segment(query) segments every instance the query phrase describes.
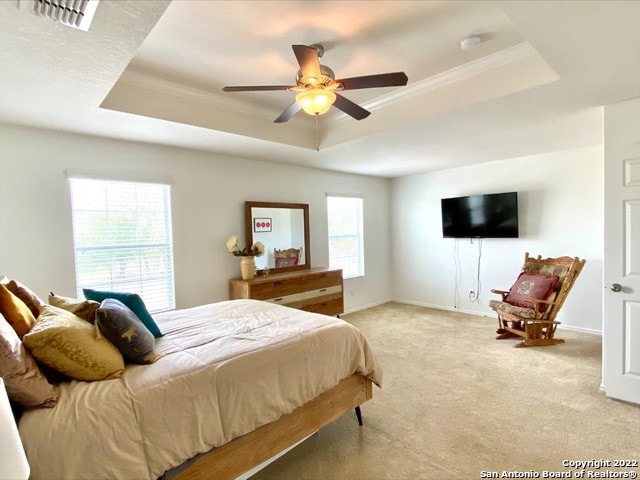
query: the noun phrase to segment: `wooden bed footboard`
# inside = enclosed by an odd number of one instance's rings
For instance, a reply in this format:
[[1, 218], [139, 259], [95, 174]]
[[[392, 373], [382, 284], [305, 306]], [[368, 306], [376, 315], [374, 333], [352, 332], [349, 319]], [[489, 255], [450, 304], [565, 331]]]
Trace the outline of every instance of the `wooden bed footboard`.
[[359, 405], [372, 398], [372, 382], [358, 374], [346, 378], [333, 388], [274, 422], [267, 424], [224, 445], [202, 455], [183, 470], [174, 476], [174, 480], [190, 480], [203, 479], [232, 480], [262, 463], [280, 452], [302, 440], [346, 413], [353, 410]]

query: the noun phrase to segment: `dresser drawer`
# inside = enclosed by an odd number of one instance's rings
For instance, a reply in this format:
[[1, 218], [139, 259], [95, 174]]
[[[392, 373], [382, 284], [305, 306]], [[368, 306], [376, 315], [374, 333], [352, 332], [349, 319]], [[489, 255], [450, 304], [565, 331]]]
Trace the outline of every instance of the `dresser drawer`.
[[267, 282], [258, 283], [251, 286], [251, 298], [262, 300], [285, 296], [301, 292], [303, 289], [299, 278], [293, 278], [291, 279], [280, 279]]
[[316, 292], [321, 292], [325, 290], [335, 290], [326, 292], [328, 293], [324, 293], [313, 295], [308, 295], [303, 299], [301, 300], [299, 309], [304, 307], [316, 304], [324, 303], [335, 300], [342, 300], [343, 297], [341, 289], [338, 287], [332, 287], [329, 289], [322, 289], [319, 291], [313, 291]]
[[303, 305], [307, 296], [307, 292], [302, 292], [289, 295], [285, 295], [271, 298], [262, 299], [265, 301], [272, 303], [289, 306], [293, 308], [298, 308]]
[[342, 276], [341, 271], [334, 271], [332, 272], [327, 272], [310, 275], [303, 278], [302, 279], [303, 290], [314, 290], [337, 285], [342, 285]]
[[235, 279], [230, 279], [230, 298], [234, 299], [249, 298], [328, 315], [338, 315], [344, 312], [342, 270], [332, 270], [320, 267], [315, 269], [276, 273], [268, 277], [257, 278], [249, 280]]
[[301, 309], [305, 311], [324, 314], [332, 316], [338, 315], [343, 313], [343, 301], [342, 297], [336, 299], [330, 300], [321, 301], [318, 303], [303, 306]]

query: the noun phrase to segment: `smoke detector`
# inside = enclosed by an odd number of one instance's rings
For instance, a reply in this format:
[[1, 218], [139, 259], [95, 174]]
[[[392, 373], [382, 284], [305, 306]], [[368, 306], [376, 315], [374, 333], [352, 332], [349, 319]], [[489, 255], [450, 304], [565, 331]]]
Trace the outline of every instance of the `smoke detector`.
[[99, 0], [33, 0], [33, 12], [37, 15], [49, 18], [67, 26], [85, 31], [89, 29], [99, 2]]
[[460, 41], [460, 46], [461, 50], [466, 51], [470, 50], [474, 48], [479, 45], [482, 41], [481, 37], [478, 35], [474, 35], [466, 37]]

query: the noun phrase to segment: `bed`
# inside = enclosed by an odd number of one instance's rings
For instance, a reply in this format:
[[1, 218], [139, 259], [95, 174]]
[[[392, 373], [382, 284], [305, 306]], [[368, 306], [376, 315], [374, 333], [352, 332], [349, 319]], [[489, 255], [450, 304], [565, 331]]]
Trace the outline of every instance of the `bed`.
[[58, 403], [56, 407], [29, 410], [20, 419], [19, 430], [30, 463], [32, 479], [67, 478], [79, 479], [112, 478], [156, 479], [165, 475], [172, 478], [235, 478], [371, 398], [372, 384], [381, 385], [382, 371], [366, 339], [356, 328], [340, 319], [253, 300], [234, 300], [153, 315], [164, 336], [156, 341], [156, 353], [162, 356], [152, 365], [128, 365], [119, 379], [92, 382], [70, 381], [57, 385]]

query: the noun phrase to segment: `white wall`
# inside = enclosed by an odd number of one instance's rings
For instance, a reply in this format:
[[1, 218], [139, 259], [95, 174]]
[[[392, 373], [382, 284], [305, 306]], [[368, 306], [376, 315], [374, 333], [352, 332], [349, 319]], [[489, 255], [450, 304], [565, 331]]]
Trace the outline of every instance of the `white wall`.
[[75, 296], [74, 262], [69, 192], [65, 171], [144, 180], [168, 180], [172, 185], [172, 206], [177, 308], [228, 299], [228, 279], [239, 276], [239, 260], [226, 252], [225, 242], [231, 234], [238, 234], [243, 242], [245, 200], [305, 203], [310, 205], [311, 254], [312, 266], [326, 266], [328, 262], [326, 199], [326, 191], [361, 195], [365, 197], [366, 278], [345, 281], [345, 306], [347, 311], [388, 300], [390, 292], [389, 180], [253, 161], [188, 150], [0, 124], [0, 274], [23, 281], [43, 297], [51, 290], [62, 295]]
[[[545, 257], [565, 255], [585, 258], [587, 263], [558, 317], [564, 326], [602, 331], [603, 245], [603, 152], [601, 146], [494, 162], [399, 178], [392, 180], [391, 207], [393, 279], [393, 297], [401, 301], [494, 316], [488, 305], [489, 300], [499, 298], [490, 292], [491, 288], [509, 289], [522, 265], [525, 251]], [[470, 302], [468, 295], [469, 289], [477, 290], [477, 269], [479, 241], [446, 239], [442, 238], [440, 198], [498, 192], [517, 191], [519, 196], [520, 239], [483, 239], [480, 272], [480, 297], [478, 302]], [[453, 255], [457, 244], [459, 260], [459, 295], [454, 300], [456, 268]]]
[[[311, 258], [314, 267], [328, 264], [326, 208], [326, 192], [361, 195], [365, 198], [366, 277], [345, 280], [345, 305], [347, 312], [394, 298], [409, 302], [490, 315], [490, 288], [509, 288], [519, 270], [525, 251], [546, 256], [569, 255], [587, 259], [587, 264], [559, 316], [564, 325], [600, 331], [602, 322], [603, 210], [603, 153], [601, 148], [572, 150], [410, 176], [389, 180], [225, 157], [208, 153], [0, 124], [0, 273], [21, 280], [43, 296], [51, 289], [62, 295], [75, 295], [75, 287], [69, 193], [64, 171], [140, 179], [162, 179], [171, 181], [177, 306], [180, 308], [228, 298], [228, 279], [239, 275], [238, 259], [227, 253], [225, 243], [230, 234], [244, 234], [244, 200], [306, 203], [310, 204]], [[478, 241], [442, 239], [439, 200], [444, 197], [518, 190], [521, 238], [517, 239], [485, 239], [482, 244], [480, 302], [469, 302], [468, 291], [476, 288]], [[457, 242], [460, 269], [459, 294], [454, 303], [455, 280], [454, 247]]]

